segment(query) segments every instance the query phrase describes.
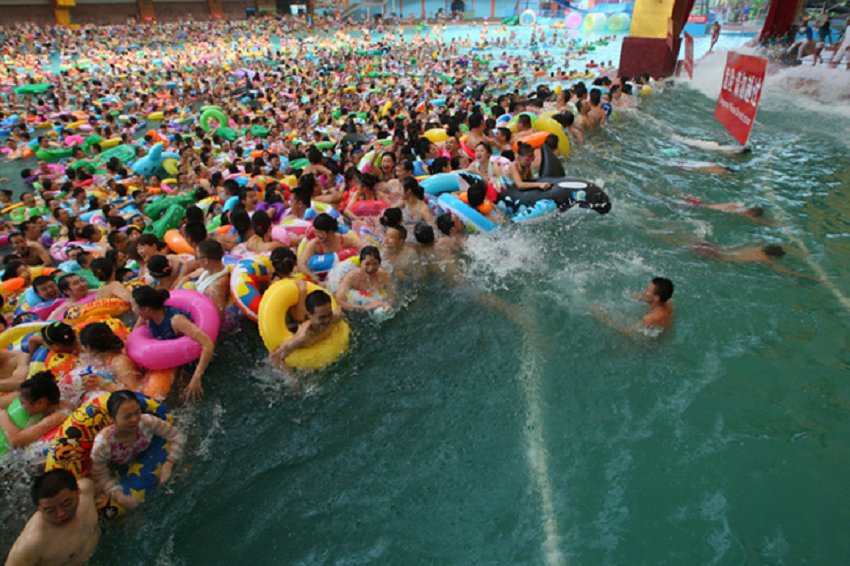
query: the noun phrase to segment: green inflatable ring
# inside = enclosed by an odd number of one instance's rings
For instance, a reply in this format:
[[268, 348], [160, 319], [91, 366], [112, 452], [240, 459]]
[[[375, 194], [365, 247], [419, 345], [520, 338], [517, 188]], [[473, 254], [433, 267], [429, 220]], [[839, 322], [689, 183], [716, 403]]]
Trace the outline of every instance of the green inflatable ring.
[[185, 216], [185, 209], [183, 205], [177, 204], [171, 204], [165, 211], [160, 218], [151, 224], [146, 231], [157, 236], [157, 238], [162, 239], [165, 233], [169, 230], [178, 228], [180, 222]]
[[218, 214], [209, 221], [206, 225], [206, 229], [209, 233], [221, 227], [221, 214]]
[[252, 134], [256, 137], [265, 138], [269, 136], [270, 130], [269, 128], [261, 125], [255, 125], [249, 128]]
[[219, 124], [219, 129], [226, 127], [229, 121], [228, 117], [223, 113], [221, 109], [211, 107], [201, 113], [199, 121], [201, 127], [206, 133], [211, 131], [208, 121], [212, 118], [216, 119]]
[[21, 95], [30, 94], [41, 94], [45, 93], [48, 89], [52, 87], [53, 85], [49, 83], [37, 83], [35, 84], [27, 84], [18, 86], [14, 90], [15, 94]]
[[336, 146], [336, 142], [332, 141], [322, 141], [314, 144], [317, 149], [322, 150], [327, 150], [332, 149]]
[[102, 152], [99, 157], [97, 163], [101, 165], [113, 157], [117, 157], [121, 162], [125, 164], [129, 161], [135, 159], [136, 153], [136, 146], [129, 144], [122, 144]]
[[238, 139], [239, 135], [237, 131], [227, 126], [221, 126], [213, 133], [226, 141], [235, 141]]
[[62, 149], [40, 149], [36, 152], [36, 156], [38, 159], [42, 159], [49, 163], [54, 163], [59, 161], [62, 159], [73, 156], [73, 148], [64, 148]]
[[305, 158], [300, 158], [290, 162], [290, 167], [294, 169], [304, 169], [310, 165], [309, 160]]
[[156, 220], [169, 208], [176, 205], [184, 208], [190, 204], [194, 204], [195, 200], [191, 195], [178, 195], [176, 196], [161, 197], [155, 200], [145, 207], [145, 215], [154, 220]]
[[[40, 421], [44, 416], [40, 414], [30, 416], [24, 409], [20, 403], [20, 399], [16, 398], [9, 406], [6, 410], [7, 414], [14, 425], [22, 430]], [[4, 432], [0, 428], [0, 457], [4, 456], [10, 448], [8, 440]]]

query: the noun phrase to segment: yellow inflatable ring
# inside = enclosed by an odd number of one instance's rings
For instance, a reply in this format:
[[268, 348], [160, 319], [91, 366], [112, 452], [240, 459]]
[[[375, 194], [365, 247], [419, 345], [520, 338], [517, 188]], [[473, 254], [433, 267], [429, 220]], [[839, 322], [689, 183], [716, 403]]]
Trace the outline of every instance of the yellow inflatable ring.
[[9, 328], [1, 333], [0, 334], [0, 350], [5, 350], [8, 346], [13, 344], [25, 336], [40, 330], [41, 328], [50, 324], [50, 323], [43, 321], [36, 321], [38, 322], [23, 323]]
[[571, 150], [571, 146], [569, 138], [566, 134], [561, 124], [550, 117], [541, 117], [533, 121], [532, 127], [537, 130], [549, 134], [555, 134], [558, 138], [558, 152], [565, 157], [570, 155]]
[[446, 130], [442, 128], [433, 128], [424, 132], [424, 137], [430, 141], [434, 143], [439, 143], [443, 142], [447, 140], [449, 136]]
[[124, 314], [130, 310], [130, 304], [118, 298], [106, 298], [72, 306], [67, 309], [63, 318], [66, 323], [74, 324], [95, 317], [118, 317]]
[[160, 111], [150, 113], [147, 117], [147, 119], [153, 121], [162, 120], [164, 117], [164, 113]]
[[100, 145], [101, 149], [109, 149], [115, 147], [121, 143], [121, 137], [115, 137], [105, 140], [101, 141], [99, 145]]
[[[258, 309], [258, 326], [263, 341], [268, 351], [273, 351], [284, 341], [293, 337], [293, 333], [286, 327], [286, 314], [289, 308], [298, 302], [298, 288], [294, 280], [283, 280], [275, 283], [264, 293]], [[350, 335], [350, 328], [346, 321], [342, 320], [335, 327], [332, 333], [324, 340], [309, 347], [297, 350], [285, 358], [285, 363], [292, 368], [313, 370], [322, 368], [336, 361], [348, 348]], [[317, 290], [325, 290], [317, 285], [307, 282], [307, 293]], [[334, 310], [338, 308], [335, 300], [329, 292]]]

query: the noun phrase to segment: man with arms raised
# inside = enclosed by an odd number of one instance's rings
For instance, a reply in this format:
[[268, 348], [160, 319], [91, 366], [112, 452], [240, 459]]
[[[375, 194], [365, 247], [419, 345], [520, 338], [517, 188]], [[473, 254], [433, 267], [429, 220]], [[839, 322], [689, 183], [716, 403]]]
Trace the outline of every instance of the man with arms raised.
[[95, 550], [100, 534], [94, 496], [94, 484], [88, 479], [77, 480], [70, 471], [58, 469], [46, 473], [36, 478], [32, 488], [32, 498], [38, 509], [29, 520], [8, 555], [6, 566], [51, 565], [83, 565]]

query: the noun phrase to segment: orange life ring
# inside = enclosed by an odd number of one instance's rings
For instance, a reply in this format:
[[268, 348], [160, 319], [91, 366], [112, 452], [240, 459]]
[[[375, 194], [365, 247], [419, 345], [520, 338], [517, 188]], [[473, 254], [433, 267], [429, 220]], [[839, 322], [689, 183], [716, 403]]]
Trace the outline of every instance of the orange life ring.
[[[477, 211], [486, 216], [493, 210], [493, 205], [490, 201], [486, 200], [476, 208]], [[467, 204], [468, 204], [468, 192], [460, 192], [458, 199]]]
[[518, 151], [518, 145], [520, 142], [525, 143], [530, 145], [534, 148], [540, 148], [545, 142], [547, 138], [550, 134], [547, 132], [536, 132], [518, 140], [514, 142], [513, 146], [514, 152]]

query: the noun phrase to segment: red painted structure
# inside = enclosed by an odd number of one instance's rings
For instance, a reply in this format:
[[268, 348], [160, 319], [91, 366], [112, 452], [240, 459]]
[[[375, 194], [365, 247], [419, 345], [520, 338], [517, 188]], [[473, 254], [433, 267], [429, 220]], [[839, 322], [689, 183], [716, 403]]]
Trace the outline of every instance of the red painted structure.
[[[673, 75], [682, 42], [681, 34], [696, 0], [676, 0], [670, 19], [667, 39], [628, 36], [623, 41], [619, 69], [619, 75], [631, 77], [645, 73], [655, 78]], [[772, 0], [762, 31], [759, 38], [782, 36], [787, 32], [797, 16], [803, 0]]]

